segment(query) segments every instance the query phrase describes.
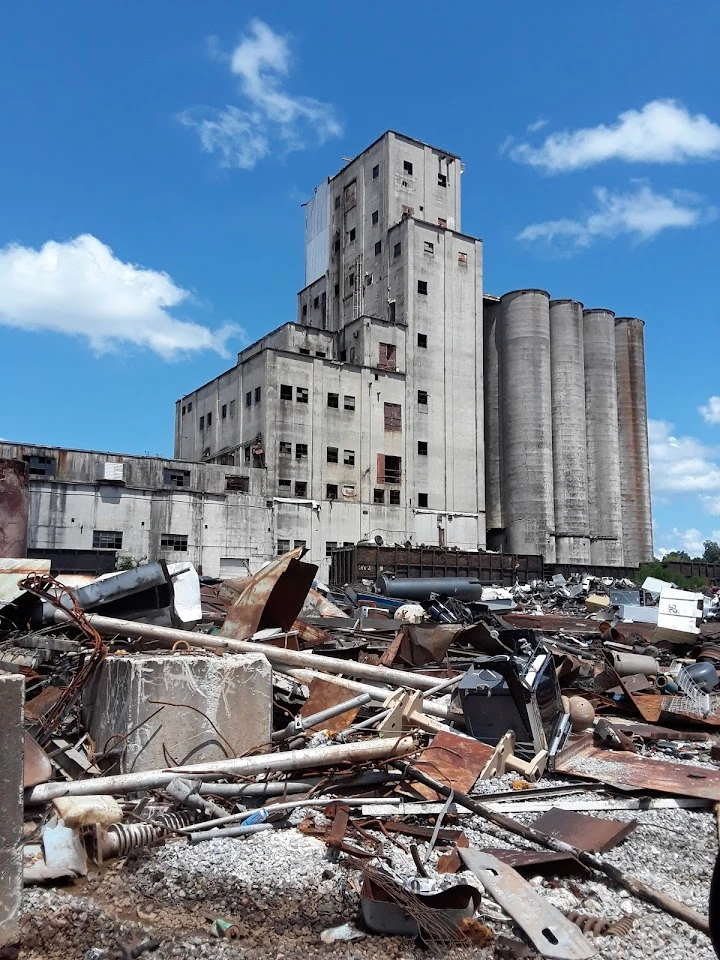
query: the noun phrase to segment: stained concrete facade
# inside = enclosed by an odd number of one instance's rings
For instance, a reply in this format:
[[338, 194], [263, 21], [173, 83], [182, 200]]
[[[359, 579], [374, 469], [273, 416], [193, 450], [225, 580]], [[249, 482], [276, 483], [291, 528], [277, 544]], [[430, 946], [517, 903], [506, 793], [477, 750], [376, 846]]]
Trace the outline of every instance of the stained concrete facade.
[[20, 916], [23, 881], [22, 851], [23, 847], [23, 776], [24, 738], [23, 728], [24, 692], [24, 676], [0, 672], [0, 948], [18, 943], [20, 939]]

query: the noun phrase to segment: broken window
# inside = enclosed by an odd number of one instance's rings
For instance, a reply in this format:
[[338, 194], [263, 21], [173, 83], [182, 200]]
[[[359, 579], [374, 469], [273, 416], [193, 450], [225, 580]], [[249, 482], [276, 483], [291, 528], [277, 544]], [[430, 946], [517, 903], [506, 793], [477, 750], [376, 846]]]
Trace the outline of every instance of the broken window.
[[325, 545], [325, 554], [326, 558], [331, 557], [333, 550], [337, 548], [338, 545], [337, 542], [332, 541], [328, 541]]
[[164, 486], [168, 486], [181, 488], [190, 486], [190, 471], [164, 468], [163, 473], [163, 482]]
[[341, 490], [343, 499], [348, 500], [355, 500], [356, 495], [356, 491], [355, 484], [353, 483], [351, 484], [343, 484]]
[[428, 456], [428, 445], [427, 441], [417, 441], [417, 451], [418, 455], [424, 456]]
[[295, 457], [297, 460], [308, 459], [308, 445], [305, 443], [297, 443], [295, 449]]
[[290, 539], [277, 539], [277, 555], [280, 556], [290, 551]]
[[344, 410], [355, 410], [355, 396], [345, 395], [344, 398]]
[[326, 484], [326, 499], [330, 501], [331, 500], [338, 500], [338, 484]]
[[293, 549], [306, 548], [307, 543], [305, 539], [294, 539]]
[[[402, 205], [402, 217], [405, 218], [412, 217], [414, 214], [414, 208], [410, 206]], [[407, 185], [405, 181], [405, 185]]]
[[382, 243], [381, 241], [377, 241], [374, 246], [374, 253], [376, 256], [380, 254], [382, 250]]
[[302, 316], [305, 317], [307, 316], [307, 303], [302, 304]]
[[328, 393], [327, 398], [327, 407], [337, 409], [339, 406], [339, 394], [335, 393]]
[[428, 286], [427, 281], [418, 280], [417, 285], [417, 290], [418, 294], [423, 295], [427, 295], [428, 291]]
[[205, 422], [204, 424], [205, 419], [202, 415], [199, 419], [199, 430], [202, 431], [204, 430]]
[[380, 211], [376, 210], [372, 213], [371, 219], [372, 225], [377, 225], [379, 220], [379, 212]]
[[247, 391], [245, 395], [245, 404], [248, 409], [251, 406], [252, 400], [252, 391]]
[[356, 230], [357, 229], [353, 228], [349, 230], [349, 240], [350, 242], [354, 242], [356, 237]]
[[418, 404], [420, 408], [420, 412], [427, 412], [428, 402], [428, 395], [427, 391], [418, 390], [417, 394], [417, 398]]
[[428, 493], [418, 493], [418, 507], [423, 508], [428, 508]]
[[188, 536], [175, 534], [162, 534], [160, 544], [160, 549], [173, 552], [187, 552], [188, 548]]
[[314, 309], [318, 309], [319, 305], [319, 296], [314, 297], [313, 305]]
[[402, 473], [400, 457], [377, 454], [377, 482], [380, 484], [388, 483], [393, 484], [397, 484], [401, 482], [401, 475]]
[[418, 333], [417, 338], [417, 344], [419, 348], [427, 348], [427, 334]]
[[281, 494], [285, 495], [289, 495], [291, 492], [291, 481], [288, 479], [278, 479], [278, 489]]
[[430, 241], [424, 241], [424, 253], [434, 254], [434, 244]]
[[379, 358], [378, 365], [380, 369], [392, 371], [396, 371], [396, 348], [395, 344], [381, 343], [379, 345]]
[[390, 505], [400, 505], [400, 490], [389, 490], [389, 501]]
[[279, 455], [282, 457], [287, 457], [292, 456], [292, 443], [285, 441], [279, 441]]
[[247, 493], [249, 492], [249, 476], [226, 475], [226, 490], [231, 491]]
[[441, 173], [438, 173], [438, 185], [442, 187], [447, 187], [447, 176]]
[[223, 404], [221, 408], [221, 418], [226, 420], [227, 416], [227, 404]]
[[93, 549], [99, 549], [118, 550], [122, 549], [123, 532], [119, 531], [113, 531], [93, 530]]
[[235, 412], [236, 402], [234, 399], [230, 401], [229, 410], [229, 414], [231, 418], [235, 416]]
[[338, 463], [338, 448], [332, 447], [327, 447], [326, 455], [328, 463]]
[[291, 385], [281, 384], [280, 387], [280, 400], [293, 400], [293, 390]]
[[308, 388], [296, 387], [296, 402], [301, 403], [308, 404]]
[[400, 256], [402, 250], [402, 246], [401, 242], [399, 242], [394, 245], [393, 252], [394, 259]]
[[384, 403], [384, 429], [387, 431], [392, 431], [396, 432], [402, 430], [401, 415], [401, 408], [400, 404], [390, 403]]
[[461, 265], [468, 265], [468, 254], [465, 252], [458, 252], [458, 263]]
[[344, 206], [345, 210], [349, 210], [356, 205], [356, 189], [357, 185], [356, 180], [354, 180], [346, 186], [344, 190]]
[[379, 174], [379, 165], [375, 165], [372, 170], [372, 178], [373, 180], [378, 178]]
[[373, 504], [384, 504], [384, 489], [375, 488], [373, 494]]
[[22, 458], [28, 465], [28, 471], [30, 476], [46, 476], [55, 477], [55, 458], [44, 456], [30, 455]]
[[344, 465], [355, 465], [355, 453], [353, 450], [349, 450], [345, 449], [344, 452], [344, 457], [343, 461]]
[[412, 162], [406, 160], [403, 164], [403, 169], [406, 174], [412, 175], [413, 171], [413, 166]]
[[219, 457], [217, 462], [222, 465], [235, 466], [235, 459], [234, 454], [226, 454], [220, 457]]
[[187, 411], [188, 413], [192, 412], [193, 404], [191, 400], [187, 405]]
[[446, 229], [447, 227], [447, 220], [443, 218], [438, 218], [438, 226], [442, 229]]
[[301, 498], [305, 498], [307, 495], [307, 481], [295, 481], [295, 497]]

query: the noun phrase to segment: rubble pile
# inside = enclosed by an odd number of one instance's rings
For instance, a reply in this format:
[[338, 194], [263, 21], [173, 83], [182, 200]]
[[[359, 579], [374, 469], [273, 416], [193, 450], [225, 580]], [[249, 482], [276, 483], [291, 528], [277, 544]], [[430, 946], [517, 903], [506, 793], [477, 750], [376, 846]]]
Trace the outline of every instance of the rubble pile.
[[460, 578], [411, 580], [389, 576], [330, 592], [297, 548], [243, 581], [201, 581], [191, 564], [150, 564], [98, 578], [53, 578], [46, 561], [0, 561], [0, 795], [0, 923], [2, 956], [112, 958], [116, 957], [353, 956], [413, 957], [421, 950], [458, 957], [712, 957], [707, 902], [718, 839], [715, 811], [720, 801], [720, 686], [716, 596], [682, 592], [669, 583], [556, 578], [505, 588]]

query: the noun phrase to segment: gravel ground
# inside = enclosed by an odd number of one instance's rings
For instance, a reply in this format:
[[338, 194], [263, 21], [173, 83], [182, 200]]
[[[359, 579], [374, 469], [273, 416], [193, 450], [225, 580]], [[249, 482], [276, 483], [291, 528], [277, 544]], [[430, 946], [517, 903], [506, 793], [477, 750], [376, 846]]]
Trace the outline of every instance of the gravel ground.
[[[203, 958], [272, 957], [278, 960], [387, 957], [400, 959], [431, 955], [414, 941], [369, 934], [361, 941], [328, 945], [319, 940], [322, 930], [358, 919], [357, 871], [344, 866], [345, 857], [327, 849], [323, 842], [292, 829], [263, 832], [244, 839], [211, 841], [193, 846], [177, 840], [152, 850], [142, 850], [110, 865], [104, 872], [62, 888], [25, 890], [22, 959], [27, 960], [75, 960], [93, 946], [112, 951], [153, 936], [160, 941], [157, 960], [173, 957]], [[682, 810], [613, 812], [591, 814], [624, 821], [636, 819], [640, 825], [619, 847], [605, 855], [612, 864], [706, 914], [711, 874], [718, 848], [717, 828], [714, 813]], [[556, 906], [615, 919], [631, 912], [637, 918], [630, 934], [623, 938], [599, 938], [594, 941], [599, 958], [663, 958], [667, 960], [715, 960], [709, 940], [685, 924], [615, 888], [610, 881], [596, 875], [575, 874], [531, 878], [534, 888]], [[461, 816], [454, 822], [463, 828], [472, 846], [526, 848], [528, 843], [472, 816]], [[392, 869], [402, 878], [416, 873], [410, 856], [378, 834]], [[210, 924], [219, 917], [240, 927], [241, 939], [230, 943], [210, 936]], [[493, 948], [452, 949], [443, 955], [457, 959], [495, 957]], [[498, 934], [521, 936], [514, 922], [486, 920]], [[508, 790], [512, 777], [478, 784], [477, 792]], [[488, 911], [498, 915], [500, 909], [485, 895]], [[518, 815], [518, 819], [529, 825], [539, 814]], [[537, 786], [560, 785], [555, 779], [542, 782]], [[471, 874], [451, 879], [475, 882]], [[603, 793], [588, 793], [587, 798], [602, 799]]]

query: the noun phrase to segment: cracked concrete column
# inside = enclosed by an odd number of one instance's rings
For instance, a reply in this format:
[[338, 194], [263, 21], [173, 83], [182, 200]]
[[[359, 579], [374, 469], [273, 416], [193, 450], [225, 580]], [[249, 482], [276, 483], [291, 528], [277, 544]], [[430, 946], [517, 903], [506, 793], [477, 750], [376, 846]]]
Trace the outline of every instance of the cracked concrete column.
[[23, 787], [24, 733], [23, 722], [24, 696], [24, 676], [0, 672], [0, 947], [18, 943], [20, 934], [19, 925], [22, 889]]

